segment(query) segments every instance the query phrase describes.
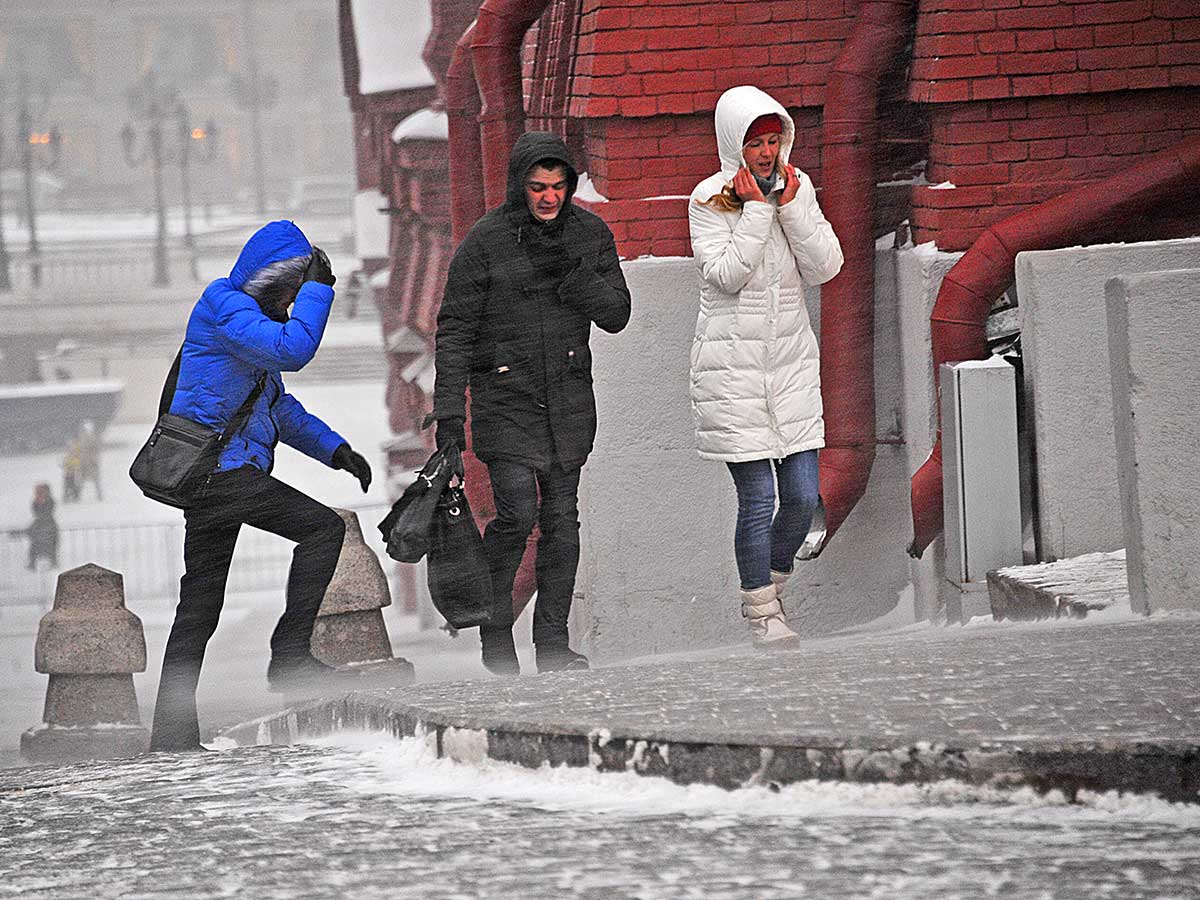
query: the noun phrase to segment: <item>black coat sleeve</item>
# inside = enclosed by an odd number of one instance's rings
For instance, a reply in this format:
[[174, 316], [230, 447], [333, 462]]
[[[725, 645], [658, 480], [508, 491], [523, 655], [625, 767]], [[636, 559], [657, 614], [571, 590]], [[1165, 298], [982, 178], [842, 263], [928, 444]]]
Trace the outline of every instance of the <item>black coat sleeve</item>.
[[433, 418], [465, 417], [465, 395], [471, 368], [472, 352], [485, 306], [488, 289], [487, 259], [479, 242], [469, 234], [452, 257], [438, 317], [435, 341], [435, 376]]
[[619, 333], [628, 323], [631, 312], [631, 298], [621, 268], [613, 237], [607, 226], [602, 224], [601, 248], [593, 261], [583, 257], [558, 287], [559, 298], [585, 312], [598, 327], [609, 333]]

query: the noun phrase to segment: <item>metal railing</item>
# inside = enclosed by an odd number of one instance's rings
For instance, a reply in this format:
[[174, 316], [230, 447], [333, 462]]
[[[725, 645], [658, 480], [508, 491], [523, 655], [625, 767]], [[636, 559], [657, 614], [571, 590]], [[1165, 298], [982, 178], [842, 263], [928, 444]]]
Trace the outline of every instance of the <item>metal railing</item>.
[[[60, 531], [57, 565], [50, 569], [43, 558], [34, 570], [27, 569], [29, 544], [25, 536], [0, 534], [0, 605], [36, 605], [47, 609], [52, 605], [58, 573], [90, 562], [122, 574], [127, 605], [149, 601], [174, 605], [178, 595], [179, 580], [183, 572], [183, 522], [172, 523], [130, 524], [65, 528]], [[294, 543], [246, 525], [241, 529], [229, 575], [227, 593], [275, 590], [284, 593]], [[376, 524], [387, 513], [388, 505], [355, 507], [366, 542], [387, 565]]]

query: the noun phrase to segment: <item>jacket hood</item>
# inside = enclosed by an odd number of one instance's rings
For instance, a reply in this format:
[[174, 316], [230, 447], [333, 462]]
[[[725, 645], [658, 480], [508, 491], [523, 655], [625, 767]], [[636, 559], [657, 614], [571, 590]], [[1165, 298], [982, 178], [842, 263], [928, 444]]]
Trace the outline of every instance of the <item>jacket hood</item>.
[[719, 98], [715, 108], [715, 128], [721, 165], [721, 175], [730, 182], [744, 163], [742, 155], [743, 137], [753, 121], [761, 115], [776, 114], [783, 124], [779, 158], [785, 161], [789, 158], [795, 135], [795, 126], [791, 117], [780, 103], [763, 91], [753, 86], [745, 85], [728, 89]]
[[311, 255], [312, 247], [302, 231], [291, 221], [281, 220], [268, 223], [255, 232], [246, 243], [232, 269], [229, 278], [231, 285], [239, 291], [257, 271], [268, 265], [297, 257]]
[[552, 159], [565, 165], [567, 172], [567, 191], [563, 207], [567, 209], [578, 185], [578, 176], [564, 142], [553, 132], [535, 131], [522, 134], [516, 141], [510, 155], [507, 178], [506, 206], [512, 209], [527, 209], [524, 182], [528, 172], [538, 162], [545, 159]]

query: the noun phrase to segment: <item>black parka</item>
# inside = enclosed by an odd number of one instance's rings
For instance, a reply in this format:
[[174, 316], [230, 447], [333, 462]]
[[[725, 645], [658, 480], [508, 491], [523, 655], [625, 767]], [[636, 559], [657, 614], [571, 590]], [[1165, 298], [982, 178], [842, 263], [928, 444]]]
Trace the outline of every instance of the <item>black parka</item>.
[[[433, 418], [464, 417], [466, 387], [470, 385], [473, 450], [484, 463], [506, 458], [546, 470], [555, 462], [567, 468], [581, 466], [593, 447], [596, 425], [589, 342], [591, 322], [612, 334], [624, 329], [630, 315], [630, 295], [621, 271], [612, 233], [599, 217], [569, 202], [579, 180], [562, 141], [551, 132], [530, 132], [516, 140], [509, 162], [506, 203], [482, 216], [457, 249], [452, 260], [438, 318]], [[524, 181], [532, 166], [549, 158], [567, 166], [568, 189], [563, 208], [549, 228], [531, 215], [525, 201]]]

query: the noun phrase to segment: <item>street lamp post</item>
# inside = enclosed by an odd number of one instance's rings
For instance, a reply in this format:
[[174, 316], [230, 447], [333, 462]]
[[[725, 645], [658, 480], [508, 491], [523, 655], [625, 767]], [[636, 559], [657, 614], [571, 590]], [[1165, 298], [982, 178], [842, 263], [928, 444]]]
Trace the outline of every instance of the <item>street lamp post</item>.
[[[28, 225], [28, 240], [31, 279], [34, 286], [40, 286], [42, 273], [39, 242], [37, 233], [36, 176], [40, 168], [55, 169], [58, 165], [62, 141], [60, 133], [55, 126], [45, 131], [34, 130], [27, 88], [21, 91], [17, 117], [16, 144], [23, 177], [24, 199], [24, 212]], [[6, 292], [12, 289], [10, 259], [3, 227], [3, 188], [0, 184], [0, 292]], [[0, 172], [6, 157], [3, 136], [3, 93], [0, 89]], [[49, 160], [44, 162], [35, 155], [39, 148], [46, 148], [50, 154]]]
[[189, 166], [193, 153], [200, 162], [209, 162], [214, 155], [216, 126], [211, 119], [202, 127], [192, 125], [189, 109], [180, 98], [175, 105], [175, 111], [178, 139], [178, 161], [180, 168], [182, 197], [184, 217], [184, 239], [189, 257], [190, 272], [193, 280], [199, 280], [195, 244], [192, 227], [192, 204]]
[[30, 257], [32, 283], [35, 287], [41, 285], [41, 262], [36, 219], [36, 170], [34, 152], [37, 147], [48, 147], [52, 155], [48, 168], [56, 168], [61, 146], [61, 135], [55, 126], [44, 132], [34, 130], [27, 100], [23, 97], [18, 119], [18, 128], [24, 184], [25, 208], [29, 237], [28, 242]]
[[137, 167], [149, 160], [152, 170], [157, 223], [154, 253], [154, 265], [153, 286], [169, 286], [166, 242], [167, 238], [166, 215], [163, 179], [162, 111], [158, 96], [151, 93], [147, 100], [146, 113], [148, 121], [140, 153], [135, 152], [137, 137], [132, 124], [126, 124], [120, 132], [126, 161], [130, 166]]
[[[215, 147], [215, 126], [211, 120], [202, 127], [193, 127], [190, 122], [190, 113], [184, 101], [173, 91], [164, 91], [157, 86], [154, 72], [150, 71], [130, 92], [130, 105], [136, 117], [145, 123], [139, 146], [139, 134], [132, 124], [126, 124], [120, 133], [127, 164], [135, 167], [151, 163], [157, 221], [153, 283], [156, 287], [169, 285], [166, 214], [163, 167], [167, 164], [179, 163], [180, 168], [184, 221], [184, 242], [188, 252], [192, 279], [198, 279], [197, 263], [192, 225], [190, 166], [192, 159], [205, 163], [213, 158]], [[164, 144], [164, 125], [172, 126], [177, 138], [177, 147], [169, 150]]]

